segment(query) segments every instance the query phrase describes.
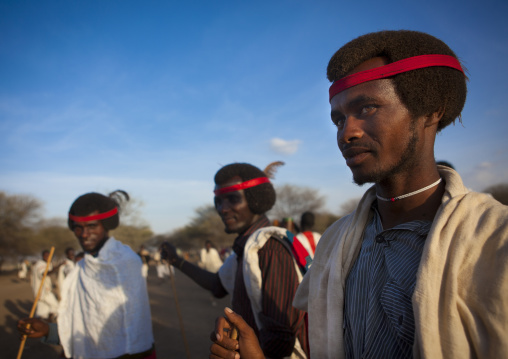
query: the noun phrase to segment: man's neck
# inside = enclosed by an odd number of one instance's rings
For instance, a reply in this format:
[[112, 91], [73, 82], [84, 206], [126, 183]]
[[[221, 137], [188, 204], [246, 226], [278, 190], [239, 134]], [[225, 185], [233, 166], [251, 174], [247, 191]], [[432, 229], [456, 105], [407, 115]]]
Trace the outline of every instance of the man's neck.
[[[420, 193], [399, 200], [389, 201], [377, 200], [378, 209], [384, 229], [388, 229], [400, 224], [416, 220], [432, 221], [441, 203], [442, 197], [444, 193], [445, 183], [442, 181], [441, 183]], [[423, 188], [435, 182], [439, 179], [439, 174], [436, 169], [428, 172], [424, 175], [412, 176], [417, 179], [410, 182], [410, 179], [396, 179], [387, 183], [380, 184], [376, 184], [377, 193], [389, 194], [382, 197], [394, 197], [413, 192]]]

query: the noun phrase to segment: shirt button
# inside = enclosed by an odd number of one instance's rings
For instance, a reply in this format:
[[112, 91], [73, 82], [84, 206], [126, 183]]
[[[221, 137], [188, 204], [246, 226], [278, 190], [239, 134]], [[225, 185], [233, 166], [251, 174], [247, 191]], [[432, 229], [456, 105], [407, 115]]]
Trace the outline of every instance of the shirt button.
[[375, 238], [376, 242], [379, 243], [383, 243], [384, 241], [385, 240], [383, 235], [377, 235]]

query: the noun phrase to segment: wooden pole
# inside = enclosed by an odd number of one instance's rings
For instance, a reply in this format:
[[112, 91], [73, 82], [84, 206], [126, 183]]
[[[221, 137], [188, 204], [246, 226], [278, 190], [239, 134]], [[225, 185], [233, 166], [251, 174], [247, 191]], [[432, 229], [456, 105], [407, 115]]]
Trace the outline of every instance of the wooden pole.
[[176, 289], [174, 281], [173, 270], [169, 264], [166, 264], [168, 267], [172, 289], [175, 301], [175, 303], [179, 319], [180, 328], [182, 335], [184, 343], [186, 354], [187, 359], [190, 359], [190, 353], [189, 348], [186, 337], [184, 328], [182, 315], [180, 309], [178, 301]]
[[[33, 318], [37, 305], [37, 304], [42, 293], [43, 286], [51, 263], [55, 248], [56, 247], [52, 246], [50, 251], [43, 277], [40, 283], [37, 295], [34, 301], [30, 314], [29, 318]], [[19, 350], [18, 352], [17, 359], [20, 359], [24, 348], [27, 337], [27, 335], [23, 335]], [[27, 323], [27, 329], [29, 329], [31, 324]]]

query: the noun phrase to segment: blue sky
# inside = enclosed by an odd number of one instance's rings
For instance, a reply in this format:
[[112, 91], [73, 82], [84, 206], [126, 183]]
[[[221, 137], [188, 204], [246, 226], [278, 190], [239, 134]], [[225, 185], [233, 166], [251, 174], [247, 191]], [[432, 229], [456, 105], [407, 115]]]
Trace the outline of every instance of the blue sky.
[[436, 140], [436, 158], [452, 162], [470, 189], [481, 190], [490, 185], [508, 181], [507, 103], [508, 99], [508, 28], [505, 17], [508, 12], [508, 2], [504, 1], [226, 1], [134, 1], [130, 0], [74, 1], [21, 1], [1, 0], [0, 8], [0, 190], [12, 194], [29, 194], [43, 200], [46, 218], [65, 216], [71, 203], [78, 195], [92, 191], [107, 192], [121, 187], [143, 203], [142, 216], [156, 233], [165, 233], [188, 223], [197, 207], [212, 203], [213, 176], [221, 166], [233, 162], [248, 162], [262, 168], [276, 159], [287, 163], [277, 173], [275, 185], [290, 184], [315, 188], [326, 197], [329, 211], [338, 212], [341, 204], [351, 198], [361, 196], [366, 187], [356, 187], [336, 145], [335, 130], [329, 118], [328, 87], [325, 68], [332, 54], [346, 42], [365, 33], [387, 29], [409, 29], [427, 32], [445, 41], [466, 65], [470, 79], [468, 96], [462, 123], [445, 129]]

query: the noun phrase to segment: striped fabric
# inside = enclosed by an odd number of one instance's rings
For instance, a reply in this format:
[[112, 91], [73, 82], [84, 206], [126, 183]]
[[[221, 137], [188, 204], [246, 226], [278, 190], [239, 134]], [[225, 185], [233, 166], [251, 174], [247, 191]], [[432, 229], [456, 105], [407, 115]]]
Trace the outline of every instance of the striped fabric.
[[263, 351], [268, 358], [280, 358], [291, 355], [297, 336], [306, 354], [309, 352], [308, 348], [305, 322], [305, 312], [292, 307], [292, 300], [298, 286], [298, 279], [292, 257], [284, 245], [274, 238], [270, 238], [259, 252], [259, 263], [263, 279], [263, 311], [260, 317], [264, 327], [260, 332], [256, 325], [249, 298], [245, 288], [243, 276], [243, 250], [248, 237], [258, 229], [271, 224], [264, 215], [260, 220], [254, 224], [248, 231], [236, 239], [233, 248], [238, 256], [238, 264], [232, 301], [232, 309], [241, 315], [248, 324], [253, 327], [259, 339]]
[[414, 338], [414, 318], [411, 298], [416, 284], [416, 275], [426, 237], [431, 226], [431, 221], [414, 221], [402, 224], [387, 230], [383, 230], [378, 210], [373, 206], [374, 216], [365, 229], [364, 238], [359, 256], [348, 277], [346, 283], [344, 326], [344, 341], [347, 358], [411, 358]]

